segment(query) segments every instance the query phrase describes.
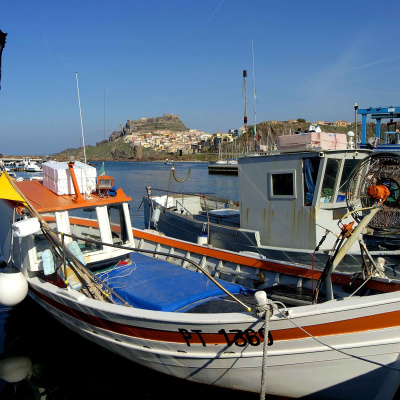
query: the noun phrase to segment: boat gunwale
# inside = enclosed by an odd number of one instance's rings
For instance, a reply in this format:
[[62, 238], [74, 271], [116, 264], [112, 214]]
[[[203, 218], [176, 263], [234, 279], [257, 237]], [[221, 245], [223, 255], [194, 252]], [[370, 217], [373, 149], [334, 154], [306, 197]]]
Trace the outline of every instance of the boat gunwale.
[[[202, 326], [202, 336], [214, 337], [218, 332], [212, 332], [213, 327], [223, 327], [229, 325], [230, 330], [236, 326], [245, 325], [256, 329], [264, 324], [264, 320], [245, 313], [196, 314], [148, 310], [107, 303], [86, 297], [79, 301], [61, 295], [58, 288], [47, 282], [42, 281], [38, 278], [29, 278], [32, 292], [30, 296], [39, 297], [38, 303], [46, 302], [46, 306], [67, 314], [71, 318], [75, 319], [106, 331], [124, 335], [140, 340], [169, 342], [183, 345], [185, 341], [180, 330]], [[279, 313], [272, 316], [270, 322], [270, 329], [274, 336], [274, 341], [300, 341], [314, 337], [338, 337], [384, 330], [389, 329], [399, 329], [400, 324], [397, 317], [400, 313], [399, 307], [400, 293], [389, 293], [378, 295], [380, 299], [364, 298], [352, 298], [350, 302], [341, 302], [335, 301], [319, 304], [289, 308], [290, 317], [286, 317]], [[380, 313], [373, 312], [373, 307], [393, 307]], [[349, 316], [348, 313], [363, 309], [367, 314]], [[159, 335], [170, 338], [171, 334], [175, 339], [166, 340], [160, 339]], [[341, 311], [343, 314], [340, 319], [335, 319]], [[327, 320], [320, 320], [323, 314]], [[232, 339], [236, 333], [231, 333]], [[197, 342], [192, 344], [201, 344]]]
[[[167, 246], [180, 249], [189, 252], [194, 252], [201, 255], [251, 267], [265, 271], [271, 271], [311, 279], [318, 280], [322, 273], [321, 270], [313, 272], [312, 267], [302, 264], [290, 263], [277, 260], [261, 259], [256, 256], [246, 255], [227, 250], [198, 245], [194, 243], [184, 242], [186, 241], [149, 232], [149, 230], [141, 230], [133, 227], [133, 236], [142, 239], [152, 241], [151, 237], [157, 237], [156, 241]], [[391, 292], [400, 290], [400, 280], [395, 280], [387, 278], [375, 278], [369, 281], [365, 284], [368, 288], [380, 290], [384, 293], [390, 289]], [[332, 282], [340, 284], [349, 284], [353, 276], [353, 272], [345, 272], [335, 271], [332, 275]], [[179, 246], [173, 244], [178, 242]]]

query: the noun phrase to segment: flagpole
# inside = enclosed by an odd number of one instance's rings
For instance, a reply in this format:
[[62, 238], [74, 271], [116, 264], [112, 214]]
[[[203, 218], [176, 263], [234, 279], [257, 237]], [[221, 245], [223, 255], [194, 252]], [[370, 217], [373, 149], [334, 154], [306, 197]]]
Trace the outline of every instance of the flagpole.
[[79, 90], [78, 77], [77, 71], [76, 73], [76, 77], [77, 87], [78, 97], [80, 116], [81, 127], [82, 137], [83, 150], [84, 158], [84, 162], [86, 165], [86, 154], [85, 149], [84, 136], [82, 119], [81, 106]]

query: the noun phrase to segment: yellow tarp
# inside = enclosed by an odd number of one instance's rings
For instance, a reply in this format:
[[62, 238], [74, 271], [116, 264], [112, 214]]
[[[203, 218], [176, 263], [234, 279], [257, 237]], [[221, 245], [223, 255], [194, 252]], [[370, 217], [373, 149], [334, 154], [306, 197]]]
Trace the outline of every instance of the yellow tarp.
[[0, 198], [10, 200], [17, 201], [25, 203], [25, 202], [21, 195], [14, 189], [4, 171], [0, 177]]

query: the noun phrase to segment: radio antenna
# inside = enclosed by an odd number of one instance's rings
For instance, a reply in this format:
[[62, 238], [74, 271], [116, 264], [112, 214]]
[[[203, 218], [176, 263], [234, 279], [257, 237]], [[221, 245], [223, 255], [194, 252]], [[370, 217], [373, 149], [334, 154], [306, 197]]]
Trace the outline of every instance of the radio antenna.
[[84, 135], [82, 119], [81, 104], [80, 99], [79, 88], [78, 79], [78, 75], [76, 71], [76, 75], [77, 89], [78, 97], [80, 116], [81, 127], [82, 137], [82, 142], [83, 148], [84, 162], [86, 165], [86, 155], [85, 148]]

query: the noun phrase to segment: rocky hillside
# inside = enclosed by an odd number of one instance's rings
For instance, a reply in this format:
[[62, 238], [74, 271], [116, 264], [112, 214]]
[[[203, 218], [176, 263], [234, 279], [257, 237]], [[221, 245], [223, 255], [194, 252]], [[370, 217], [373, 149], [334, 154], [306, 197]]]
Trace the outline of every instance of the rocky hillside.
[[[138, 158], [133, 147], [120, 138], [124, 135], [115, 137], [113, 141], [103, 141], [96, 144], [96, 146], [87, 146], [85, 150], [87, 160], [109, 161], [113, 160], [120, 161], [140, 160], [144, 161], [157, 160], [162, 160], [166, 158], [166, 154], [149, 149], [142, 149], [142, 154]], [[304, 132], [308, 129], [309, 123], [298, 123], [294, 124], [283, 121], [267, 121], [257, 124], [257, 134], [261, 139], [260, 144], [267, 145], [270, 149], [272, 145], [277, 140], [277, 136], [290, 134], [300, 129]], [[128, 124], [129, 129], [143, 129], [147, 132], [151, 131], [150, 126], [161, 126], [167, 120], [163, 117], [143, 119], [136, 121], [127, 121], [132, 123]], [[187, 160], [191, 159], [208, 160], [214, 160], [218, 154], [218, 147], [204, 147], [201, 154], [193, 155], [189, 155], [180, 158]], [[74, 156], [76, 160], [83, 159], [83, 148], [67, 149], [52, 156], [59, 160], [68, 160], [70, 156]], [[354, 123], [347, 127], [338, 127], [334, 126], [320, 127], [327, 132], [345, 133], [351, 130], [355, 131], [355, 125]], [[376, 125], [373, 123], [367, 123], [367, 137], [373, 137], [375, 134], [375, 129]], [[244, 146], [245, 140], [245, 135], [240, 135], [236, 143], [238, 147]], [[253, 126], [248, 126], [248, 137], [250, 142], [253, 136]], [[172, 118], [171, 121], [179, 122], [184, 126], [179, 119]], [[386, 124], [382, 124], [382, 132], [386, 131]], [[358, 129], [359, 136], [361, 128], [359, 124]]]
[[[134, 148], [121, 140], [122, 141], [108, 142], [103, 142], [99, 143], [95, 146], [86, 146], [85, 151], [87, 160], [115, 161], [134, 160]], [[68, 161], [70, 156], [72, 156], [77, 160], [83, 159], [83, 148], [70, 148], [58, 153], [53, 155], [54, 158], [61, 161]]]
[[188, 129], [183, 123], [180, 119], [178, 115], [172, 114], [164, 114], [162, 117], [144, 118], [137, 120], [128, 120], [125, 126], [121, 128], [119, 132], [115, 131], [110, 135], [109, 139], [111, 142], [116, 140], [123, 136], [130, 135], [133, 133], [151, 133], [159, 130], [182, 131], [188, 131]]

